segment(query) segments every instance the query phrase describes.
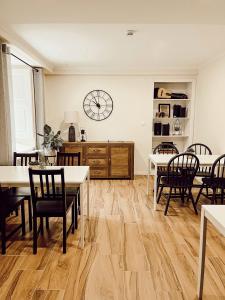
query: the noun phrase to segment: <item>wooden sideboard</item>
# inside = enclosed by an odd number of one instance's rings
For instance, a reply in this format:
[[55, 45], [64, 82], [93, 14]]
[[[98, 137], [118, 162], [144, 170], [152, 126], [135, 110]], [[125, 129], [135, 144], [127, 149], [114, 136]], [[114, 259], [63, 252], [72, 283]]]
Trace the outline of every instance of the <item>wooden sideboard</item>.
[[65, 142], [63, 145], [62, 151], [67, 152], [81, 152], [81, 164], [90, 166], [90, 174], [91, 178], [120, 179], [134, 179], [134, 142]]

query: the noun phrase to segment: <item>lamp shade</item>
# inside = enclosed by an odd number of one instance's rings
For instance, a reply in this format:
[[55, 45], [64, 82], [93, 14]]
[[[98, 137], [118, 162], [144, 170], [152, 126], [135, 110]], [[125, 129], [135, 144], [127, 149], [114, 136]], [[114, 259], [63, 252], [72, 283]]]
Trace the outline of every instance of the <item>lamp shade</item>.
[[78, 112], [76, 111], [68, 111], [64, 112], [64, 122], [67, 123], [76, 123], [78, 120]]

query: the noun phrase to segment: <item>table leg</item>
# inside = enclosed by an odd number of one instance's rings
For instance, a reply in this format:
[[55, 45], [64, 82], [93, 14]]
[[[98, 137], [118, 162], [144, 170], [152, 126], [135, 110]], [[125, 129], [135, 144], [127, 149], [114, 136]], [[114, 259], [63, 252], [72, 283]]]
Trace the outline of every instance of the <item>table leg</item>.
[[80, 184], [80, 209], [81, 225], [81, 248], [84, 248], [84, 197], [83, 188], [83, 184], [84, 183]]
[[198, 288], [197, 286], [198, 299], [202, 299], [203, 289], [204, 278], [205, 260], [206, 241], [207, 223], [207, 219], [205, 216], [205, 212], [203, 207], [202, 206], [201, 216], [201, 220], [200, 239], [199, 260], [198, 280]]
[[155, 169], [154, 170], [154, 185], [153, 200], [154, 210], [158, 209], [157, 208], [157, 173], [158, 169], [157, 164], [154, 164]]
[[90, 171], [88, 172], [87, 183], [87, 218], [89, 218], [89, 214], [90, 212], [89, 213], [90, 209], [90, 196], [89, 195], [90, 191], [89, 193], [90, 185]]

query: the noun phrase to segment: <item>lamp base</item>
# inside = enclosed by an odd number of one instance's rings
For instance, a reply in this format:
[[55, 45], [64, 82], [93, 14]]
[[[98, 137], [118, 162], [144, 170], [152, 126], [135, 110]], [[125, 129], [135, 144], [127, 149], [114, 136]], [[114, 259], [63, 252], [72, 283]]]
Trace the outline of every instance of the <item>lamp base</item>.
[[75, 142], [76, 140], [75, 132], [75, 128], [72, 124], [69, 128], [68, 139], [69, 142]]

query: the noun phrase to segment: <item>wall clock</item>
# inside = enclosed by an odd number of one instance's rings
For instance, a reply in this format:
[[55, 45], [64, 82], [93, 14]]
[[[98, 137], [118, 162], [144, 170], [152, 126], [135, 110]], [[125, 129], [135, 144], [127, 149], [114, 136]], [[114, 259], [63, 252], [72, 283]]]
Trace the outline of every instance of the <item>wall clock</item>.
[[110, 95], [106, 92], [102, 90], [94, 90], [90, 92], [89, 92], [84, 99], [83, 104], [83, 108], [86, 115], [91, 119], [97, 121], [101, 121], [107, 119], [111, 114], [113, 110], [113, 101]]

